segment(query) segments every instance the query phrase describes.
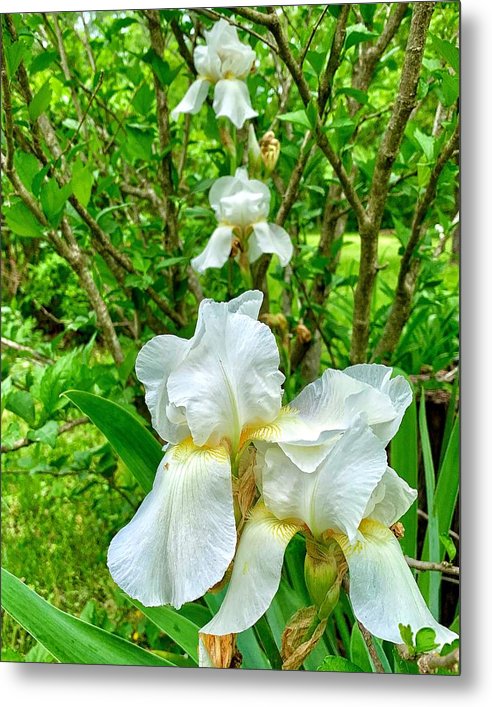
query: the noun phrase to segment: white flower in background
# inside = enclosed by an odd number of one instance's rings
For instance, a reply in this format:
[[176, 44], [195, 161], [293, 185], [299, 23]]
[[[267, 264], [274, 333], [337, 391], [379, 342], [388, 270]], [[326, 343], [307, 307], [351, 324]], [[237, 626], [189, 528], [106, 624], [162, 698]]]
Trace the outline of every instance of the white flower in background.
[[453, 641], [457, 634], [437, 623], [425, 604], [397, 540], [389, 527], [403, 515], [416, 498], [416, 493], [387, 465], [385, 452], [381, 442], [360, 417], [352, 423], [337, 441], [314, 472], [307, 474], [296, 466], [277, 445], [269, 445], [264, 457], [260, 455], [262, 500], [257, 504], [245, 526], [239, 544], [227, 593], [218, 613], [200, 632], [204, 634], [222, 635], [244, 631], [255, 623], [268, 608], [279, 586], [284, 553], [291, 538], [300, 530], [321, 545], [336, 541], [348, 564], [350, 577], [350, 599], [355, 615], [371, 633], [383, 639], [397, 643], [402, 642], [398, 624], [409, 625], [415, 633], [422, 627], [434, 628], [439, 645]]
[[291, 240], [287, 232], [278, 225], [267, 222], [270, 205], [270, 193], [265, 184], [258, 180], [249, 179], [246, 168], [238, 168], [234, 176], [221, 177], [215, 181], [209, 193], [209, 200], [218, 221], [218, 226], [212, 234], [206, 247], [202, 253], [191, 261], [192, 266], [199, 274], [211, 267], [220, 268], [228, 259], [234, 242], [238, 242], [240, 251], [247, 252], [250, 263], [256, 261], [262, 253], [270, 253], [278, 255], [281, 265], [285, 266], [292, 256], [293, 248]]
[[250, 72], [256, 57], [255, 52], [247, 45], [240, 42], [235, 28], [224, 19], [220, 19], [210, 31], [205, 31], [206, 45], [197, 46], [194, 51], [194, 63], [198, 76], [176, 108], [172, 112], [173, 118], [182, 113], [196, 114], [202, 106], [208, 94], [210, 85], [215, 85], [213, 105], [216, 115], [228, 117], [237, 128], [241, 128], [246, 120], [259, 114], [253, 110], [245, 80]]
[[268, 327], [257, 320], [263, 294], [252, 290], [225, 304], [205, 299], [200, 305], [195, 335], [189, 340], [170, 335], [156, 336], [144, 346], [137, 357], [136, 371], [146, 390], [146, 400], [156, 432], [169, 444], [158, 470], [152, 490], [144, 500], [131, 522], [118, 533], [111, 543], [108, 553], [108, 566], [115, 582], [132, 597], [148, 606], [171, 604], [177, 608], [201, 596], [222, 578], [234, 555], [236, 540], [231, 471], [236, 474], [239, 454], [249, 443], [245, 430], [274, 420], [280, 409], [284, 375], [278, 370], [279, 355], [274, 336]]

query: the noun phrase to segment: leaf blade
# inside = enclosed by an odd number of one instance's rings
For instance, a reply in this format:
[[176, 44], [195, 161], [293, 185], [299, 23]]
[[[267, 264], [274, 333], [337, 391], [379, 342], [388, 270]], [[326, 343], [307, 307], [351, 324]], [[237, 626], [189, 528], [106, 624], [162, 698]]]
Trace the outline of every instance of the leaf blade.
[[116, 403], [93, 394], [82, 391], [68, 390], [63, 394], [89, 417], [107, 439], [147, 494], [152, 488], [155, 473], [163, 455], [160, 444], [144, 426], [129, 412]]
[[63, 663], [167, 666], [173, 666], [171, 662], [149, 652], [117, 636], [62, 611], [49, 603], [3, 567], [1, 571], [2, 583], [2, 605], [9, 614], [59, 661]]

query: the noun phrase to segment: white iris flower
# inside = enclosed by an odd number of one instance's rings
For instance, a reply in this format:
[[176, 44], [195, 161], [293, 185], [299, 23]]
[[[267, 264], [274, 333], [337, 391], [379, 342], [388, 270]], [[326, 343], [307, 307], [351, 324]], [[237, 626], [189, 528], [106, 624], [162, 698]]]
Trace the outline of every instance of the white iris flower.
[[234, 242], [238, 241], [238, 251], [247, 252], [249, 262], [254, 262], [263, 253], [277, 254], [282, 266], [286, 265], [292, 257], [293, 247], [288, 233], [280, 226], [267, 222], [270, 206], [270, 193], [265, 184], [258, 180], [249, 179], [246, 168], [238, 168], [233, 176], [221, 177], [215, 181], [209, 193], [209, 200], [218, 221], [218, 226], [212, 234], [203, 252], [191, 261], [192, 267], [201, 274], [208, 268], [220, 268], [228, 259]]
[[172, 112], [173, 118], [182, 113], [196, 114], [201, 108], [208, 94], [210, 85], [215, 85], [213, 107], [217, 117], [223, 116], [228, 117], [237, 128], [241, 128], [246, 120], [259, 114], [253, 110], [245, 80], [250, 72], [256, 57], [255, 52], [247, 45], [240, 42], [235, 28], [221, 18], [210, 31], [205, 31], [206, 45], [197, 46], [194, 51], [194, 63], [198, 77], [190, 87], [182, 100]]
[[291, 538], [299, 531], [306, 532], [322, 545], [327, 541], [336, 540], [348, 563], [350, 578], [350, 598], [354, 614], [373, 635], [392, 642], [402, 643], [398, 624], [410, 625], [414, 633], [424, 626], [434, 628], [438, 644], [450, 643], [457, 635], [438, 623], [428, 609], [406, 562], [399, 543], [390, 528], [406, 511], [415, 500], [417, 494], [387, 464], [385, 452], [381, 442], [360, 417], [354, 421], [331, 448], [315, 472], [307, 473], [298, 468], [277, 445], [271, 445], [259, 459], [262, 496], [246, 524], [238, 546], [229, 588], [219, 612], [200, 632], [207, 634], [222, 635], [244, 631], [255, 623], [268, 608], [279, 586], [284, 553]]
[[158, 469], [153, 488], [141, 505], [131, 522], [118, 533], [111, 543], [108, 553], [108, 565], [115, 582], [131, 596], [148, 606], [171, 604], [178, 608], [185, 602], [198, 598], [222, 578], [234, 555], [236, 544], [236, 531], [233, 507], [232, 474], [237, 473], [239, 455], [249, 444], [247, 431], [274, 420], [280, 411], [284, 376], [279, 370], [279, 355], [274, 336], [268, 327], [257, 320], [263, 294], [252, 290], [225, 304], [206, 299], [201, 303], [195, 335], [189, 340], [170, 335], [156, 336], [141, 349], [136, 362], [136, 373], [146, 390], [146, 400], [156, 432], [170, 444]]
[[411, 388], [402, 375], [391, 378], [392, 368], [376, 364], [359, 364], [347, 368], [343, 371], [328, 368], [320, 378], [306, 386], [294, 400], [282, 409], [281, 414], [274, 425], [268, 425], [253, 432], [253, 439], [256, 433], [259, 439], [277, 443], [288, 458], [304, 472], [311, 473], [318, 467], [336, 441], [360, 414], [385, 447], [398, 429], [405, 411], [412, 399]]

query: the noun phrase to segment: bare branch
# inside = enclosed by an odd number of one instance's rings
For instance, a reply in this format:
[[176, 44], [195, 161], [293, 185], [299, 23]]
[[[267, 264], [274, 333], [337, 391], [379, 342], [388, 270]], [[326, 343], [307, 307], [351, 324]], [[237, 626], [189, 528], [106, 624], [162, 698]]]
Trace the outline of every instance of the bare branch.
[[249, 7], [235, 7], [234, 10], [235, 14], [238, 14], [254, 23], [270, 28], [271, 28], [274, 22], [274, 18], [277, 19], [276, 15], [268, 13], [259, 12]]
[[436, 653], [425, 654], [420, 657], [417, 662], [419, 668], [419, 672], [423, 674], [431, 673], [439, 669], [449, 670], [453, 672], [458, 672], [459, 668], [459, 649], [457, 648], [448, 654], [443, 656]]
[[422, 571], [438, 571], [450, 575], [459, 576], [460, 572], [459, 568], [447, 562], [427, 562], [418, 560], [405, 556], [405, 559], [409, 567]]
[[34, 349], [26, 345], [18, 344], [18, 343], [7, 338], [2, 336], [1, 339], [1, 345], [12, 349], [19, 352], [24, 352], [28, 353], [31, 358], [35, 360], [36, 363], [45, 364], [49, 364], [54, 363], [54, 360], [40, 353]]
[[341, 53], [345, 40], [346, 30], [346, 26], [351, 5], [347, 4], [342, 6], [340, 13], [338, 17], [327, 66], [320, 80], [318, 92], [318, 112], [322, 115], [331, 92], [332, 85], [334, 77], [340, 63]]
[[357, 623], [367, 647], [370, 655], [371, 660], [374, 666], [376, 673], [385, 673], [384, 667], [380, 659], [376, 649], [372, 634], [367, 630], [361, 622], [357, 618]]
[[197, 72], [194, 63], [192, 54], [188, 48], [185, 40], [184, 35], [176, 19], [174, 17], [170, 23], [171, 28], [174, 35], [176, 39], [181, 55], [185, 61], [191, 73], [195, 76]]
[[277, 53], [278, 50], [276, 46], [269, 41], [266, 37], [259, 34], [250, 28], [234, 21], [231, 17], [223, 15], [220, 13], [212, 9], [197, 8], [193, 8], [193, 12], [198, 15], [201, 15], [215, 20], [224, 19], [231, 25], [249, 34], [268, 46], [273, 52]]
[[[299, 62], [302, 67], [307, 54], [318, 29], [326, 14], [329, 8], [329, 5], [326, 5], [323, 9], [318, 19], [313, 28], [300, 56]], [[288, 17], [287, 13], [283, 12], [288, 22], [290, 27], [293, 28]], [[284, 10], [286, 8], [281, 8]]]
[[[37, 441], [26, 437], [16, 441], [11, 445], [0, 445], [0, 453], [6, 453], [19, 450], [20, 449], [35, 443]], [[62, 434], [69, 431], [78, 426], [86, 424], [90, 422], [89, 418], [83, 417], [66, 422], [58, 428], [58, 435]]]

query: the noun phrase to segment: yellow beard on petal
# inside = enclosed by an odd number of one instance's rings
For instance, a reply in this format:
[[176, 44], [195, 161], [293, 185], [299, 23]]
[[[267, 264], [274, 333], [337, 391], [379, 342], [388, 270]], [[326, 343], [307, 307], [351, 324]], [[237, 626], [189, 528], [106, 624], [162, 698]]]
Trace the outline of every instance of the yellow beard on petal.
[[273, 442], [278, 441], [282, 430], [282, 423], [288, 422], [290, 418], [293, 419], [300, 413], [296, 410], [288, 405], [282, 407], [277, 417], [272, 422], [262, 425], [248, 425], [243, 428], [241, 436], [241, 446], [250, 441], [258, 441]]
[[192, 455], [202, 455], [206, 458], [210, 459], [214, 459], [221, 462], [229, 458], [229, 453], [226, 447], [221, 444], [213, 447], [209, 446], [205, 446], [199, 447], [195, 445], [191, 435], [177, 445], [173, 446], [171, 450], [174, 460], [179, 463], [183, 463], [188, 461]]

